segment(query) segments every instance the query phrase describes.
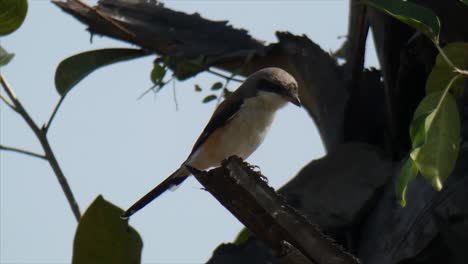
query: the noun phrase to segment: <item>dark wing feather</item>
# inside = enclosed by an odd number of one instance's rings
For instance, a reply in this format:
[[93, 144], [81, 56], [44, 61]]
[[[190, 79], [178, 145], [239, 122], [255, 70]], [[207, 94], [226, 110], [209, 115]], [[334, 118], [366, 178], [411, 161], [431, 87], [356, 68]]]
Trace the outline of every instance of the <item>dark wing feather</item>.
[[239, 89], [233, 93], [229, 96], [229, 100], [224, 100], [216, 109], [213, 114], [208, 123], [194, 145], [190, 154], [191, 155], [207, 140], [208, 136], [212, 134], [216, 129], [224, 126], [234, 117], [241, 107], [244, 101]]

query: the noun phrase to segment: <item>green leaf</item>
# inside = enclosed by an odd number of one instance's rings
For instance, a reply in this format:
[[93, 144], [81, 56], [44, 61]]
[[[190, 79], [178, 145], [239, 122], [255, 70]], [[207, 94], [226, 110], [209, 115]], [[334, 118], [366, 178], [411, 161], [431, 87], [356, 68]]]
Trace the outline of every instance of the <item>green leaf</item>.
[[404, 207], [406, 206], [406, 193], [408, 184], [417, 176], [418, 172], [418, 170], [415, 164], [411, 158], [408, 158], [408, 159], [402, 167], [399, 175], [397, 179], [395, 184], [395, 188], [396, 196], [401, 206]]
[[157, 63], [155, 63], [150, 76], [152, 81], [155, 85], [159, 85], [161, 84], [163, 79], [166, 74], [167, 70], [166, 68]]
[[206, 58], [206, 56], [202, 54], [196, 58], [195, 59], [183, 61], [176, 64], [176, 76], [177, 76], [179, 80], [184, 80], [189, 78], [205, 70], [205, 66], [204, 65]]
[[218, 90], [222, 88], [223, 88], [223, 84], [221, 82], [217, 82], [213, 84], [211, 88], [211, 90]]
[[4, 49], [0, 46], [0, 67], [3, 66], [7, 65], [12, 59], [14, 56], [14, 54], [13, 53], [9, 53]]
[[430, 38], [433, 42], [438, 43], [438, 41], [440, 30], [440, 22], [437, 16], [431, 10], [411, 2], [398, 0], [363, 0], [363, 3], [373, 6], [383, 11], [402, 22], [418, 30]]
[[419, 104], [415, 111], [413, 118], [413, 120], [415, 120], [420, 117], [423, 116], [427, 117], [430, 114], [434, 111], [439, 103], [440, 100], [442, 95], [442, 92], [438, 92], [436, 93], [427, 95]]
[[[428, 94], [443, 90], [454, 76], [459, 73], [454, 72], [452, 67], [448, 65], [442, 54], [439, 54], [436, 59], [436, 62], [427, 80], [426, 85], [426, 93]], [[456, 67], [463, 70], [468, 70], [468, 43], [459, 42], [455, 42], [447, 45], [443, 48], [443, 51]], [[452, 84], [451, 91], [458, 95], [463, 94], [464, 84], [465, 79], [466, 75], [459, 78]]]
[[460, 0], [461, 2], [468, 6], [468, 0]]
[[217, 99], [217, 96], [213, 94], [211, 95], [209, 95], [205, 97], [202, 101], [203, 103], [207, 103], [209, 102]]
[[90, 264], [115, 264], [140, 263], [141, 253], [143, 243], [137, 231], [128, 225], [128, 221], [120, 218], [124, 211], [116, 206], [105, 200], [102, 196], [98, 196], [80, 219], [74, 239], [72, 264], [79, 264], [83, 263]]
[[0, 36], [7, 35], [13, 32], [20, 27], [24, 20], [27, 14], [28, 6], [27, 0], [0, 0]]
[[195, 91], [197, 92], [201, 92], [202, 90], [201, 85], [200, 87], [197, 83], [197, 85], [195, 85]]
[[437, 92], [429, 95], [425, 97], [416, 110], [415, 117], [416, 118], [430, 111], [430, 114], [425, 118], [424, 127], [425, 138], [423, 145], [413, 150], [410, 155], [424, 178], [437, 190], [441, 190], [444, 180], [450, 175], [454, 168], [459, 153], [460, 131], [460, 118], [455, 99], [450, 93]]
[[416, 119], [415, 118], [412, 122], [410, 126], [410, 135], [413, 149], [421, 146], [424, 144], [426, 135], [425, 132], [425, 123], [426, 119], [429, 114], [429, 113], [418, 116]]
[[238, 234], [233, 243], [233, 244], [238, 245], [240, 245], [246, 242], [253, 234], [250, 230], [244, 227]]
[[226, 98], [230, 96], [233, 92], [229, 90], [226, 88], [224, 89], [223, 90], [223, 94], [224, 98]]
[[55, 85], [58, 92], [62, 96], [69, 92], [73, 87], [88, 75], [99, 68], [107, 65], [148, 55], [149, 54], [145, 51], [137, 49], [117, 48], [113, 48], [109, 49], [104, 49], [88, 51], [74, 55], [60, 62], [56, 70], [55, 77]]

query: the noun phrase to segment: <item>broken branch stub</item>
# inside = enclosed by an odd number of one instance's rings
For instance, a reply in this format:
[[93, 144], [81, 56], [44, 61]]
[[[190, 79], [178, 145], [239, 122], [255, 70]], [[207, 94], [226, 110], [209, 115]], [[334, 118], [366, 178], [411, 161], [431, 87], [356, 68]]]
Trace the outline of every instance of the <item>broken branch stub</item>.
[[[280, 257], [291, 252], [291, 247], [297, 249], [305, 258], [296, 258], [298, 263], [303, 263], [304, 259], [308, 259], [309, 263], [328, 264], [360, 263], [357, 259], [345, 252], [329, 238], [322, 234], [320, 230], [290, 206], [264, 181], [259, 173], [253, 171], [250, 166], [243, 162], [240, 158], [233, 156], [223, 162], [221, 167], [212, 170], [208, 172], [203, 172], [189, 167], [190, 171], [205, 188], [225, 207], [251, 231], [274, 251]], [[286, 243], [292, 246], [285, 247]]]

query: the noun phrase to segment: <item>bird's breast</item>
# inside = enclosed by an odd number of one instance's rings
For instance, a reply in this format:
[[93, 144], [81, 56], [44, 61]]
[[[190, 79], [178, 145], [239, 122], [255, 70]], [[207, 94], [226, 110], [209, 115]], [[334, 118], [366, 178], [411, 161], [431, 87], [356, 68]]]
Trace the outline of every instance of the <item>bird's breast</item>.
[[219, 165], [221, 161], [230, 156], [235, 155], [245, 159], [253, 153], [263, 141], [274, 118], [275, 113], [278, 107], [256, 100], [246, 101], [237, 114], [224, 126], [215, 130], [208, 138], [198, 151], [194, 154], [190, 164], [200, 169], [204, 169]]

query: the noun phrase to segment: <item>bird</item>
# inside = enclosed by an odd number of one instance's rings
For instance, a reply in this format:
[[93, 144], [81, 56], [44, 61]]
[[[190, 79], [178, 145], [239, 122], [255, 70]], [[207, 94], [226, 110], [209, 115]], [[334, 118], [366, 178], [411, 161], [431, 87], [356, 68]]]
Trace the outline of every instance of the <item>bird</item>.
[[217, 107], [193, 147], [187, 158], [178, 169], [125, 211], [121, 217], [127, 219], [166, 191], [182, 183], [190, 174], [186, 166], [192, 167], [198, 170], [204, 170], [220, 165], [223, 160], [231, 156], [236, 155], [244, 160], [256, 150], [263, 141], [277, 111], [290, 102], [300, 107], [301, 103], [298, 94], [298, 84], [294, 77], [282, 68], [270, 67], [259, 70], [248, 76], [242, 84]]

